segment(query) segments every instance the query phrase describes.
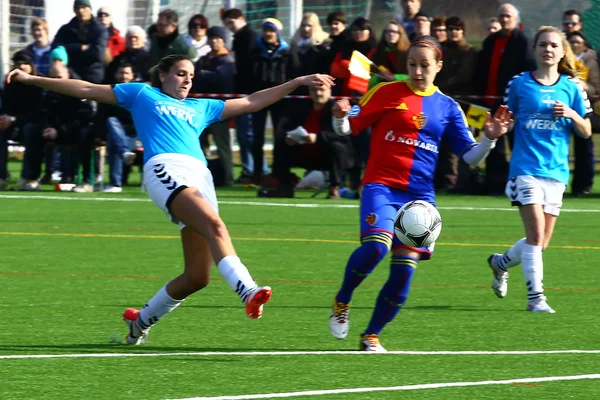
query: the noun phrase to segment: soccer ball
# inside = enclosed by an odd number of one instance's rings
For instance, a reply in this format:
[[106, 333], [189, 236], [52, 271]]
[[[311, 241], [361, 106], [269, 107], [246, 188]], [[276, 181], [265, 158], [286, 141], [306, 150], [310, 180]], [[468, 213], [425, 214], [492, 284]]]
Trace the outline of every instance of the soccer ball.
[[405, 203], [397, 212], [394, 222], [394, 230], [396, 235], [401, 242], [407, 245], [415, 247], [426, 247], [433, 243], [439, 236], [441, 231], [442, 225], [441, 217], [437, 209], [431, 204], [422, 200], [416, 200]]

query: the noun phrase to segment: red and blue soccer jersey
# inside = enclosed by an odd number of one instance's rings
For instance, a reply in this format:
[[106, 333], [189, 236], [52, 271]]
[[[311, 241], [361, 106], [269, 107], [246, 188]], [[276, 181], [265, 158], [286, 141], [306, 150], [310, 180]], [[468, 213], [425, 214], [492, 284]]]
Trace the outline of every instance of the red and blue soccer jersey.
[[447, 140], [453, 152], [461, 156], [476, 143], [468, 127], [464, 114], [457, 103], [434, 87], [427, 92], [420, 92], [413, 88], [406, 82], [379, 83], [361, 98], [358, 105], [353, 106], [349, 114], [350, 127], [354, 135], [371, 126], [370, 154], [362, 184], [378, 183], [432, 200], [434, 196], [433, 179], [438, 157], [440, 143], [443, 137]]

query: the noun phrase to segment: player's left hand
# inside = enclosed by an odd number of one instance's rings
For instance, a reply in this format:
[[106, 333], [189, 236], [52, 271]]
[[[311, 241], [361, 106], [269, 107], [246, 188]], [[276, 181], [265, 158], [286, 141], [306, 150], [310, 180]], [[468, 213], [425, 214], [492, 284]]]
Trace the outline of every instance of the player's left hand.
[[574, 110], [565, 104], [557, 100], [556, 101], [553, 107], [553, 116], [556, 118], [571, 118], [576, 114]]
[[487, 115], [487, 120], [484, 126], [484, 130], [485, 134], [489, 139], [494, 140], [503, 135], [508, 131], [513, 122], [512, 114], [506, 105], [502, 105], [495, 111], [493, 118], [489, 112]]
[[311, 75], [308, 75], [297, 78], [300, 82], [300, 84], [305, 86], [326, 87], [331, 87], [335, 85], [335, 78], [329, 75], [325, 74], [315, 74]]

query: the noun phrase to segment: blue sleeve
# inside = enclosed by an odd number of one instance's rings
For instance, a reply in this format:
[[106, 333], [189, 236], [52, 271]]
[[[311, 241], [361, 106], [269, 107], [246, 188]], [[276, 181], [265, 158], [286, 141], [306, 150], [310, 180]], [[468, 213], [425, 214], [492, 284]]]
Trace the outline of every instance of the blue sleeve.
[[197, 107], [202, 110], [205, 118], [205, 122], [207, 126], [216, 122], [220, 121], [223, 110], [225, 106], [225, 102], [221, 100], [207, 99], [197, 99]]
[[517, 99], [518, 92], [518, 88], [520, 80], [519, 78], [523, 75], [520, 74], [513, 77], [509, 82], [506, 88], [503, 103], [508, 106], [509, 110], [515, 115], [517, 114], [518, 110], [518, 97]]
[[450, 99], [451, 103], [448, 108], [449, 108], [448, 124], [444, 133], [444, 137], [448, 140], [451, 148], [454, 153], [460, 157], [473, 146], [477, 144], [470, 130], [465, 116], [462, 110], [456, 101]]
[[587, 93], [579, 81], [574, 79], [571, 81], [575, 83], [573, 101], [569, 106], [581, 116], [584, 117], [589, 113], [593, 112]]
[[130, 110], [134, 107], [135, 102], [140, 92], [148, 85], [144, 83], [124, 83], [122, 84], [117, 84], [113, 87], [113, 91], [117, 99], [117, 106]]

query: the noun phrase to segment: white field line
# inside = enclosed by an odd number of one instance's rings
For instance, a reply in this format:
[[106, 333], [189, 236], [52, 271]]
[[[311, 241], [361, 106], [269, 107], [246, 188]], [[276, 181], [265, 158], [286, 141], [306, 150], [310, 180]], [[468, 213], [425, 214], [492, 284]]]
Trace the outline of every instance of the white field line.
[[455, 355], [459, 356], [466, 355], [526, 355], [569, 354], [600, 354], [600, 350], [534, 350], [530, 351], [389, 351], [386, 353], [371, 353], [359, 351], [271, 351], [239, 352], [185, 352], [163, 353], [86, 353], [64, 354], [42, 354], [20, 355], [0, 355], [0, 359], [38, 359], [61, 358], [104, 358], [127, 357], [161, 357], [184, 356], [204, 357], [209, 356], [288, 356], [311, 355], [341, 355], [372, 356], [376, 354], [380, 356], [399, 355], [415, 355], [419, 356], [436, 355]]
[[[146, 198], [108, 197], [77, 197], [50, 195], [19, 195], [1, 194], [0, 199], [16, 199], [39, 200], [79, 201], [87, 201], [130, 202], [151, 202], [151, 200]], [[308, 208], [344, 208], [355, 209], [360, 206], [357, 204], [338, 204], [316, 203], [280, 203], [253, 201], [219, 201], [219, 204], [226, 205], [237, 205], [252, 206], [275, 207]], [[482, 211], [517, 211], [517, 208], [501, 207], [480, 207], [446, 206], [441, 206], [437, 209], [445, 210]], [[600, 209], [561, 209], [561, 212], [588, 213], [600, 213]]]
[[497, 385], [520, 384], [562, 381], [569, 381], [591, 379], [600, 379], [600, 374], [589, 374], [587, 375], [561, 376], [549, 377], [529, 378], [488, 381], [435, 383], [387, 387], [357, 388], [322, 390], [298, 392], [243, 395], [228, 396], [208, 397], [199, 397], [180, 399], [178, 400], [235, 400], [258, 399], [285, 398], [307, 396], [317, 396], [337, 394], [377, 392], [406, 391], [411, 390], [434, 389], [454, 387], [467, 387]]

